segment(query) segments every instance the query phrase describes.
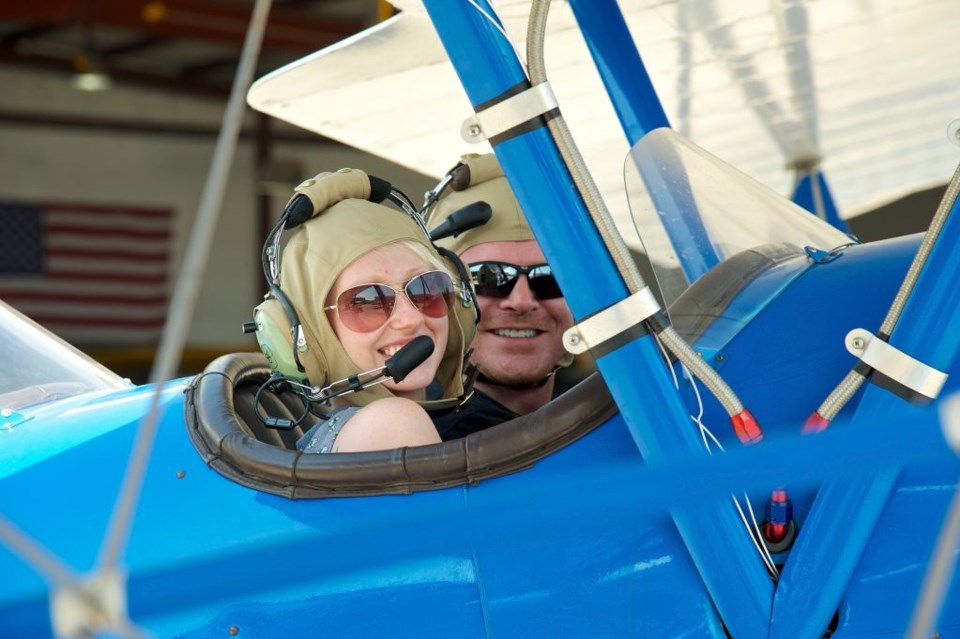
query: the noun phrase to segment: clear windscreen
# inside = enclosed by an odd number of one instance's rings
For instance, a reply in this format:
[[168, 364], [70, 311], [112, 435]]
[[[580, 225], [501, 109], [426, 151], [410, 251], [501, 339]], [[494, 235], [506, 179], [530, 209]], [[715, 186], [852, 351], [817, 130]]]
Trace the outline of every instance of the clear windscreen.
[[0, 362], [0, 408], [19, 412], [28, 407], [93, 391], [127, 387], [129, 383], [4, 303], [0, 301]]
[[647, 133], [632, 148], [625, 161], [624, 177], [632, 218], [656, 277], [664, 302], [669, 305], [698, 278], [727, 258], [741, 251], [767, 243], [785, 243], [828, 250], [852, 242], [849, 236], [670, 130], [664, 127]]

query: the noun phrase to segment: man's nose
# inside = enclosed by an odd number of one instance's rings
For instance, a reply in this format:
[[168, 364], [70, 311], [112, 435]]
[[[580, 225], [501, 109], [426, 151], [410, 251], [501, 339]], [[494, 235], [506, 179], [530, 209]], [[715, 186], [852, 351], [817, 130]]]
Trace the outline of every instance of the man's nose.
[[539, 307], [539, 301], [530, 287], [529, 280], [526, 275], [520, 275], [517, 282], [509, 296], [503, 299], [501, 306], [523, 312], [534, 310]]

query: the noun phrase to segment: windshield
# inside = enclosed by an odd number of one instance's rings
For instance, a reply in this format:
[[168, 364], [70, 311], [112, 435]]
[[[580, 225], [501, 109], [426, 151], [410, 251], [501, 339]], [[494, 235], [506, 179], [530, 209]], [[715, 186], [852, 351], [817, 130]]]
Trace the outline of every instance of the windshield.
[[0, 410], [19, 411], [27, 407], [88, 392], [130, 386], [126, 381], [4, 303], [0, 303]]
[[767, 243], [790, 243], [800, 248], [807, 246], [828, 250], [852, 242], [849, 236], [668, 129], [664, 128], [648, 132], [632, 148], [625, 161], [624, 178], [633, 221], [652, 266], [665, 303], [669, 304], [702, 275], [725, 259], [741, 251]]

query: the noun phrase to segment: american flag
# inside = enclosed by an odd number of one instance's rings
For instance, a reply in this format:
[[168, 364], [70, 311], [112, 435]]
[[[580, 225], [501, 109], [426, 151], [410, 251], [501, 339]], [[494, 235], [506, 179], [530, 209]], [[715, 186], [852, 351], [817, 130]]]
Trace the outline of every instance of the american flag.
[[168, 276], [172, 213], [171, 209], [87, 205], [83, 204], [0, 202], [0, 298], [26, 315], [65, 339], [79, 345], [128, 345], [154, 343], [159, 339], [168, 303]]

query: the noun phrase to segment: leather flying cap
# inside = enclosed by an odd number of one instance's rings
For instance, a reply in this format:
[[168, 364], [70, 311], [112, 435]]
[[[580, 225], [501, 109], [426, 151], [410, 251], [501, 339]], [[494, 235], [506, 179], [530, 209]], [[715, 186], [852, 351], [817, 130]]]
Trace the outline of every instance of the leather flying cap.
[[[450, 237], [437, 241], [438, 245], [448, 248], [458, 254], [477, 244], [500, 241], [523, 241], [536, 239], [529, 226], [494, 154], [466, 154], [461, 157], [461, 162], [469, 173], [469, 180], [463, 180], [467, 186], [461, 190], [454, 190], [440, 199], [429, 215], [427, 222], [428, 229], [432, 230], [441, 224], [454, 212], [469, 204], [479, 201], [487, 202], [492, 208], [492, 218], [483, 225], [466, 231], [455, 237]], [[455, 179], [453, 189], [459, 188]]]
[[[295, 308], [303, 328], [308, 350], [300, 359], [313, 386], [322, 386], [360, 372], [346, 354], [323, 308], [337, 278], [347, 266], [370, 251], [397, 242], [419, 244], [437, 258], [460, 286], [455, 266], [436, 252], [418, 225], [404, 213], [392, 208], [355, 197], [337, 201], [337, 196], [322, 194], [325, 177], [336, 174], [322, 173], [316, 176], [311, 196], [325, 202], [336, 202], [294, 230], [282, 253], [281, 287]], [[457, 297], [449, 314], [449, 338], [436, 376], [444, 388], [443, 401], [422, 403], [428, 408], [441, 407], [464, 394], [462, 372], [465, 352], [475, 333], [474, 309], [466, 306]], [[347, 396], [351, 403], [362, 407], [377, 398], [393, 396], [381, 384]], [[336, 180], [330, 180], [331, 188], [339, 188]]]

